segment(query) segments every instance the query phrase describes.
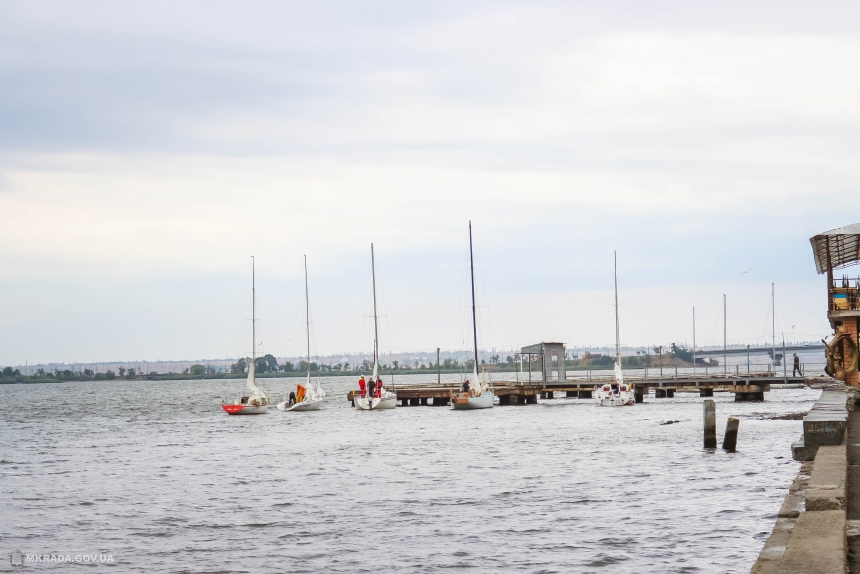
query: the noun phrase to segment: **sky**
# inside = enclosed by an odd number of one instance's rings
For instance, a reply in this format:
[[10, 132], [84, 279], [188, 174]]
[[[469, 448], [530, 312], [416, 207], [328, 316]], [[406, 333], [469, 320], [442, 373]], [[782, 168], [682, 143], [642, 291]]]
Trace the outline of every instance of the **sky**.
[[853, 2], [324, 2], [3, 2], [0, 8], [0, 364], [225, 358], [250, 354], [251, 255], [255, 258], [259, 351], [288, 357], [303, 353], [303, 258], [307, 256], [314, 354], [367, 351], [370, 344], [370, 243], [375, 247], [382, 347], [394, 351], [468, 348], [468, 221], [472, 221], [481, 347], [506, 349], [552, 339], [574, 346], [614, 344], [613, 252], [617, 251], [621, 333], [623, 345], [692, 344], [695, 305], [697, 344], [723, 344], [723, 294], [729, 343], [757, 343], [772, 335], [771, 284], [775, 284], [777, 338], [815, 341], [830, 333], [825, 314], [825, 282], [815, 271], [809, 236], [860, 220], [860, 4]]

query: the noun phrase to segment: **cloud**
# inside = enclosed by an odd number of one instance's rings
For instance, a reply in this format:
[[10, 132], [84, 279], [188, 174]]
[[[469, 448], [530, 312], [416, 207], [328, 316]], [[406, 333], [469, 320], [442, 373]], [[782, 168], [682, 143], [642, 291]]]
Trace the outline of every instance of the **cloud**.
[[[254, 253], [275, 281], [291, 281], [299, 271], [290, 262], [307, 252], [328, 282], [321, 296], [350, 302], [351, 277], [364, 270], [367, 246], [372, 240], [395, 266], [390, 289], [404, 289], [400, 314], [420, 300], [427, 318], [397, 327], [410, 345], [434, 347], [445, 337], [442, 323], [432, 335], [423, 326], [448, 312], [452, 298], [438, 293], [463, 253], [465, 221], [473, 219], [489, 296], [519, 309], [534, 297], [587, 301], [604, 286], [613, 248], [624, 254], [634, 288], [668, 293], [658, 304], [666, 307], [688, 285], [719, 285], [754, 266], [759, 290], [772, 280], [807, 286], [815, 284], [807, 237], [844, 223], [860, 206], [857, 165], [860, 82], [853, 70], [860, 54], [856, 9], [850, 4], [735, 4], [718, 7], [610, 2], [586, 3], [268, 4], [5, 4], [0, 11], [0, 141], [0, 265], [9, 288], [44, 280], [43, 298], [62, 300], [61, 285], [89, 278], [110, 285], [136, 273], [165, 278], [183, 274], [217, 292]], [[507, 311], [510, 324], [493, 330], [509, 341], [549, 326], [551, 319]], [[794, 307], [810, 333], [827, 326], [800, 286]], [[556, 337], [580, 341], [602, 337], [597, 316]], [[55, 312], [66, 323], [88, 320], [62, 305]], [[140, 339], [143, 354], [158, 347], [155, 334]], [[338, 323], [322, 306], [320, 322]], [[186, 354], [178, 340], [174, 357]], [[350, 348], [346, 334], [337, 349]], [[0, 343], [15, 338], [0, 331]]]

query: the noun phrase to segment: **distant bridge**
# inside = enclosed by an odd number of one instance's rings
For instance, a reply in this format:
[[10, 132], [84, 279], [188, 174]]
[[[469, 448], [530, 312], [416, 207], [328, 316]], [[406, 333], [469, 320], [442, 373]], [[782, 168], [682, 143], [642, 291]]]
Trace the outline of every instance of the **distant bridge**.
[[[765, 354], [773, 358], [773, 348], [770, 346], [752, 346], [748, 348], [729, 348], [725, 351], [721, 349], [717, 350], [698, 350], [693, 353], [697, 358], [706, 357], [721, 357], [725, 355], [730, 356], [738, 356], [757, 355]], [[780, 343], [775, 347], [778, 358], [782, 356], [783, 349], [786, 353], [803, 352], [818, 352], [823, 353], [825, 346], [824, 344], [785, 345], [784, 349]]]

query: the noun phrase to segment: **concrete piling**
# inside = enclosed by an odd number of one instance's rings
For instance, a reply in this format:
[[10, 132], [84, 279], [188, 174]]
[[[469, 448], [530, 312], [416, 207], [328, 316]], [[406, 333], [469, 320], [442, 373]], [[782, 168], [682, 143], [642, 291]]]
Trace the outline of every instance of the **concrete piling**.
[[730, 417], [727, 422], [722, 448], [727, 451], [732, 452], [736, 450], [737, 439], [739, 424], [739, 420], [736, 418]]
[[704, 448], [709, 449], [714, 449], [717, 447], [716, 428], [716, 413], [715, 402], [711, 399], [706, 399], [703, 403], [704, 435]]
[[666, 389], [665, 391], [667, 399], [668, 398], [674, 398], [675, 390], [676, 389]]
[[714, 395], [714, 390], [711, 388], [700, 388], [699, 391], [700, 397], [713, 397]]
[[666, 389], [659, 388], [655, 388], [655, 398], [666, 398], [667, 394], [667, 393]]

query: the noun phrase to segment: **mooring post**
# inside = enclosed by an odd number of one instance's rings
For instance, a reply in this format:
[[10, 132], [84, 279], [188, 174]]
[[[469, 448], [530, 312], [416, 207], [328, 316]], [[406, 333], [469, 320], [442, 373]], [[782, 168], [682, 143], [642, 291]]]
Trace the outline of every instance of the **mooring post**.
[[703, 402], [704, 424], [704, 448], [717, 448], [716, 429], [716, 412], [714, 399], [707, 399]]
[[723, 449], [730, 452], [734, 452], [736, 449], [739, 424], [739, 420], [736, 418], [730, 417], [727, 422], [726, 429], [722, 446]]

